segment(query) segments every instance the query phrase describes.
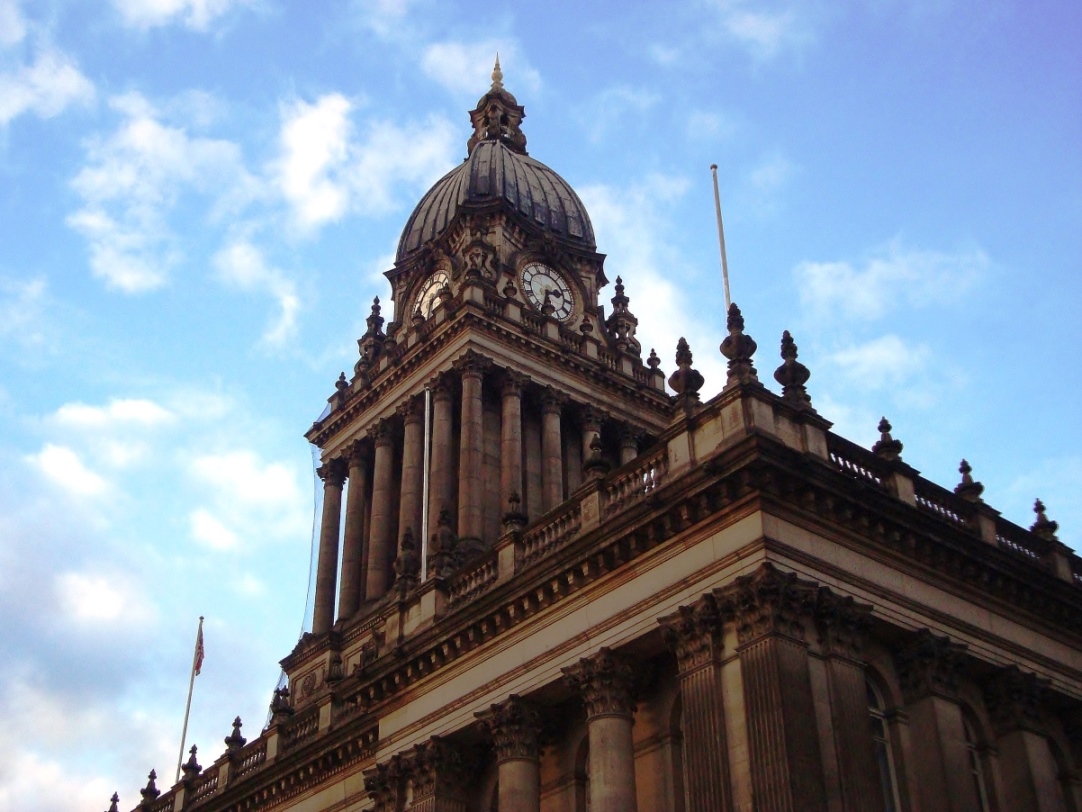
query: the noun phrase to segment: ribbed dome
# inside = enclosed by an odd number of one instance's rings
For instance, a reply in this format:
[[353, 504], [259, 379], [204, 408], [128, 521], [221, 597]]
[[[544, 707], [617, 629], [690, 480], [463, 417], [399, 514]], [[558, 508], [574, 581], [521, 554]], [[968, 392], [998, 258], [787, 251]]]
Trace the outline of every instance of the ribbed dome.
[[502, 199], [521, 214], [555, 234], [575, 241], [592, 250], [596, 248], [593, 230], [585, 207], [570, 185], [548, 166], [507, 146], [501, 139], [477, 142], [467, 160], [439, 180], [424, 196], [407, 222], [399, 243], [397, 256], [400, 260], [443, 232], [464, 203], [482, 203]]

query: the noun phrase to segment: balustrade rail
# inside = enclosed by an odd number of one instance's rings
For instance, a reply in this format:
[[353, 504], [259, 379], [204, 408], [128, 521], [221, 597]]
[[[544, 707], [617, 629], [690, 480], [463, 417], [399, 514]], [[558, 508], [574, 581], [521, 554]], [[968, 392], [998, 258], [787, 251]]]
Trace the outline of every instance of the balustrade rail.
[[243, 748], [238, 752], [236, 761], [237, 765], [236, 771], [231, 776], [231, 781], [240, 779], [255, 771], [266, 762], [267, 750], [267, 740], [261, 736], [260, 738]]
[[175, 790], [170, 790], [163, 794], [151, 804], [149, 808], [150, 812], [173, 812], [175, 803], [176, 795]]
[[837, 435], [827, 433], [828, 451], [831, 460], [838, 469], [852, 477], [886, 490], [887, 473], [885, 462], [870, 451]]
[[918, 506], [923, 509], [959, 527], [969, 530], [975, 529], [975, 518], [972, 504], [943, 488], [927, 480], [918, 478], [914, 481], [915, 497]]
[[220, 768], [217, 766], [212, 766], [203, 772], [195, 781], [193, 785], [189, 802], [186, 798], [186, 803], [193, 803], [201, 800], [215, 793], [219, 784], [219, 772]]
[[314, 737], [318, 731], [319, 719], [319, 707], [314, 708], [299, 715], [283, 730], [282, 747], [283, 751], [293, 748]]
[[545, 318], [534, 313], [524, 309], [521, 316], [523, 328], [529, 332], [537, 334], [542, 334], [544, 330]]
[[668, 447], [663, 447], [641, 460], [636, 460], [631, 463], [632, 467], [622, 473], [618, 471], [602, 487], [602, 515], [609, 516], [643, 498], [662, 484], [668, 471]]
[[1031, 533], [1022, 528], [1000, 519], [997, 523], [997, 532], [996, 536], [997, 542], [1000, 547], [1020, 556], [1024, 557], [1035, 563], [1042, 563], [1046, 545], [1040, 544], [1038, 539]]
[[582, 520], [581, 502], [575, 502], [543, 525], [534, 528], [525, 533], [522, 538], [523, 556], [523, 564], [527, 565], [548, 555], [566, 544], [581, 528]]
[[484, 558], [472, 563], [455, 575], [450, 585], [448, 597], [448, 605], [452, 607], [458, 604], [470, 601], [484, 593], [496, 582], [498, 575], [498, 563], [495, 553], [489, 552]]

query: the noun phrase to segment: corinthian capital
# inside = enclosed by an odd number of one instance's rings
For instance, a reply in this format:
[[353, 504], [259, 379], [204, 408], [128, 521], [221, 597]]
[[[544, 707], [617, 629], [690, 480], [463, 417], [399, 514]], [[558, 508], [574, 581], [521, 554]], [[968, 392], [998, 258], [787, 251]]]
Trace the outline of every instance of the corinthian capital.
[[855, 660], [861, 660], [865, 640], [870, 623], [872, 609], [870, 605], [857, 603], [851, 596], [839, 596], [827, 587], [820, 587], [816, 609], [816, 618], [822, 645], [827, 653], [843, 656]]
[[631, 716], [635, 708], [635, 669], [630, 660], [603, 647], [597, 654], [580, 660], [578, 664], [562, 669], [566, 683], [574, 690], [579, 692], [585, 704], [588, 718], [605, 715]]
[[1045, 736], [1046, 731], [1043, 722], [1042, 705], [1049, 682], [1031, 673], [1021, 671], [1017, 666], [1013, 665], [999, 670], [984, 686], [985, 703], [994, 726], [1000, 735], [1023, 728]]
[[932, 695], [955, 697], [958, 687], [958, 679], [964, 667], [963, 656], [967, 646], [952, 642], [946, 637], [937, 636], [927, 629], [922, 629], [903, 647], [896, 652], [894, 657], [904, 697], [907, 703]]
[[483, 374], [491, 365], [491, 359], [473, 350], [468, 350], [465, 354], [455, 360], [452, 366], [457, 371], [464, 377], [475, 377], [480, 378]]
[[498, 762], [514, 759], [538, 760], [540, 753], [539, 741], [541, 726], [541, 716], [535, 705], [513, 694], [509, 699], [502, 703], [492, 705], [490, 709], [475, 714], [492, 739]]
[[771, 634], [778, 634], [802, 641], [804, 637], [803, 619], [812, 616], [816, 604], [817, 584], [802, 580], [794, 573], [781, 572], [767, 561], [755, 573], [737, 578], [733, 584], [713, 591], [719, 609], [725, 617], [734, 619], [739, 641], [742, 645]]
[[714, 597], [708, 593], [690, 606], [681, 606], [676, 613], [659, 619], [664, 640], [676, 655], [680, 673], [684, 674], [719, 658], [723, 647], [721, 618]]
[[327, 461], [317, 469], [316, 473], [323, 480], [325, 488], [338, 487], [342, 487], [347, 475], [347, 465], [345, 460], [341, 458], [334, 458]]

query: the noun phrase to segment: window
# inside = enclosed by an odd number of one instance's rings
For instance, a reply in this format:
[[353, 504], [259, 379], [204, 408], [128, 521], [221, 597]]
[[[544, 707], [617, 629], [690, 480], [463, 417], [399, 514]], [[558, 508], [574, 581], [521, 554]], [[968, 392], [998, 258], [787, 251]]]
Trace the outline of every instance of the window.
[[963, 714], [963, 723], [966, 746], [968, 753], [971, 775], [979, 800], [981, 812], [991, 812], [989, 797], [983, 749], [976, 734], [975, 729], [967, 714]]
[[879, 691], [870, 680], [866, 680], [867, 697], [874, 750], [884, 799], [885, 812], [898, 812], [901, 808], [898, 791], [896, 770], [886, 723], [885, 706]]

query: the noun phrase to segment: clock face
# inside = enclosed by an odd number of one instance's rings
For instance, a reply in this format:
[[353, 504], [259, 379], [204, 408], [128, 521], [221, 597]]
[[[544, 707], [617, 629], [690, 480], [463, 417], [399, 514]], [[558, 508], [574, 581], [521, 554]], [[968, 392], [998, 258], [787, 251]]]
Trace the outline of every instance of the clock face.
[[437, 271], [426, 281], [417, 297], [416, 310], [419, 310], [422, 316], [427, 319], [431, 317], [432, 313], [442, 304], [439, 295], [441, 290], [449, 281], [447, 274], [443, 271]]
[[539, 310], [543, 309], [547, 299], [554, 309], [553, 316], [561, 321], [567, 321], [572, 316], [574, 309], [574, 297], [568, 284], [562, 275], [553, 269], [541, 263], [533, 262], [524, 266], [521, 273], [524, 292], [532, 305]]

